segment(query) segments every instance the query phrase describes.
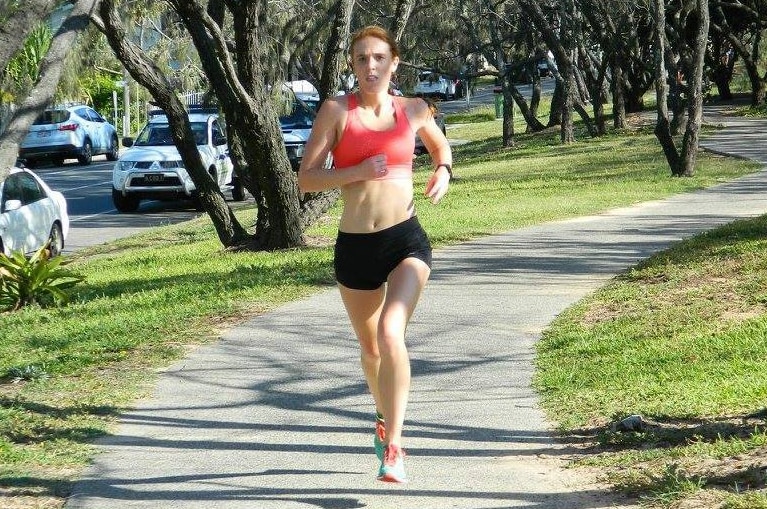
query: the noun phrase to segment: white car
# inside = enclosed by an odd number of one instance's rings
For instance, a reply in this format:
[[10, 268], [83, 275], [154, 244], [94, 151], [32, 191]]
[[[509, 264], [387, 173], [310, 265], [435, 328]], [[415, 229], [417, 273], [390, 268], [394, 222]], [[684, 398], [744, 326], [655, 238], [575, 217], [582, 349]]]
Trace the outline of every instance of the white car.
[[91, 107], [84, 105], [50, 108], [39, 115], [20, 144], [19, 158], [25, 161], [26, 166], [32, 167], [41, 161], [48, 160], [57, 166], [61, 166], [67, 158], [76, 158], [81, 165], [89, 165], [94, 155], [105, 154], [108, 161], [116, 161], [119, 153], [119, 142], [115, 127], [107, 121]]
[[7, 178], [0, 185], [0, 254], [9, 255], [13, 252], [33, 253], [50, 241], [49, 249], [52, 256], [60, 255], [64, 247], [64, 243], [69, 231], [69, 220], [65, 197], [59, 192], [51, 190], [40, 177], [28, 169], [12, 168]]
[[279, 117], [283, 139], [289, 160], [294, 171], [298, 171], [303, 155], [316, 115], [316, 110], [319, 103], [319, 96], [296, 94], [295, 98], [292, 102], [289, 112]]
[[415, 96], [430, 97], [438, 97], [443, 100], [454, 99], [456, 95], [456, 85], [453, 80], [435, 73], [428, 71], [424, 71], [419, 74], [417, 83], [414, 89]]
[[[152, 199], [163, 201], [185, 199], [193, 200], [199, 208], [196, 188], [184, 165], [172, 138], [167, 116], [161, 112], [155, 112], [134, 141], [130, 136], [123, 139], [123, 145], [128, 148], [120, 157], [113, 169], [112, 184], [113, 203], [119, 212], [136, 212], [141, 200]], [[229, 156], [224, 124], [216, 112], [202, 109], [190, 109], [189, 118], [202, 162], [223, 193], [230, 190], [234, 201], [241, 201], [245, 199], [244, 188], [234, 173], [233, 164]]]

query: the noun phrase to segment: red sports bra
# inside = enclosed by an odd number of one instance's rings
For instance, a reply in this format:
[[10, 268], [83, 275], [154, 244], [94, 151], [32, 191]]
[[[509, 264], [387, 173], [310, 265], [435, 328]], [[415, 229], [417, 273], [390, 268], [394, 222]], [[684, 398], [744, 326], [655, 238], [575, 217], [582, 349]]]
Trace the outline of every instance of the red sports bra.
[[392, 97], [394, 108], [396, 124], [393, 128], [385, 131], [378, 131], [370, 129], [363, 125], [358, 116], [358, 105], [356, 95], [351, 93], [348, 97], [348, 111], [346, 124], [340, 140], [332, 151], [336, 169], [341, 171], [345, 168], [353, 166], [358, 164], [368, 157], [379, 154], [385, 154], [387, 158], [387, 173], [374, 180], [379, 180], [412, 177], [412, 164], [415, 145], [415, 136], [402, 105], [396, 98]]

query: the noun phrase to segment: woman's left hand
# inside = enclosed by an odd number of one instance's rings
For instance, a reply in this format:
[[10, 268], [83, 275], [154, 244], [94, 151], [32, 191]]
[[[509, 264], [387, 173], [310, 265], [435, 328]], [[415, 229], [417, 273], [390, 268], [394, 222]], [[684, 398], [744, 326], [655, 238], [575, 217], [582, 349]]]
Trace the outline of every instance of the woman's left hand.
[[433, 173], [426, 185], [425, 196], [431, 199], [432, 204], [437, 204], [442, 198], [447, 193], [451, 176], [447, 169], [441, 166]]

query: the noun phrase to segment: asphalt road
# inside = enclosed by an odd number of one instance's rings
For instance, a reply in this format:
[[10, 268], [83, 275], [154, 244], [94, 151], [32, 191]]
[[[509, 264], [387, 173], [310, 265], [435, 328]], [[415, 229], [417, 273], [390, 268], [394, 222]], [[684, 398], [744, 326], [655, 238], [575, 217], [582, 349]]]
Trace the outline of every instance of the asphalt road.
[[104, 156], [97, 156], [90, 165], [84, 166], [71, 159], [63, 167], [43, 166], [33, 169], [53, 189], [62, 192], [67, 200], [70, 222], [70, 232], [65, 244], [65, 253], [71, 253], [80, 249], [136, 234], [154, 227], [187, 221], [200, 215], [189, 202], [180, 201], [172, 202], [143, 201], [137, 214], [120, 214], [114, 207], [111, 196], [111, 176], [114, 163], [105, 160]]

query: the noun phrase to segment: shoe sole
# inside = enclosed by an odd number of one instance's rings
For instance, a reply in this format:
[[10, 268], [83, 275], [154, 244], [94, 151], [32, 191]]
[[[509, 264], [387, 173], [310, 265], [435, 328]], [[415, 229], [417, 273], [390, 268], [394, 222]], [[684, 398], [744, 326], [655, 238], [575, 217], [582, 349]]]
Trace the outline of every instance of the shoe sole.
[[401, 484], [405, 484], [408, 482], [407, 479], [403, 479], [399, 478], [394, 475], [388, 473], [378, 477], [377, 480], [384, 482]]

